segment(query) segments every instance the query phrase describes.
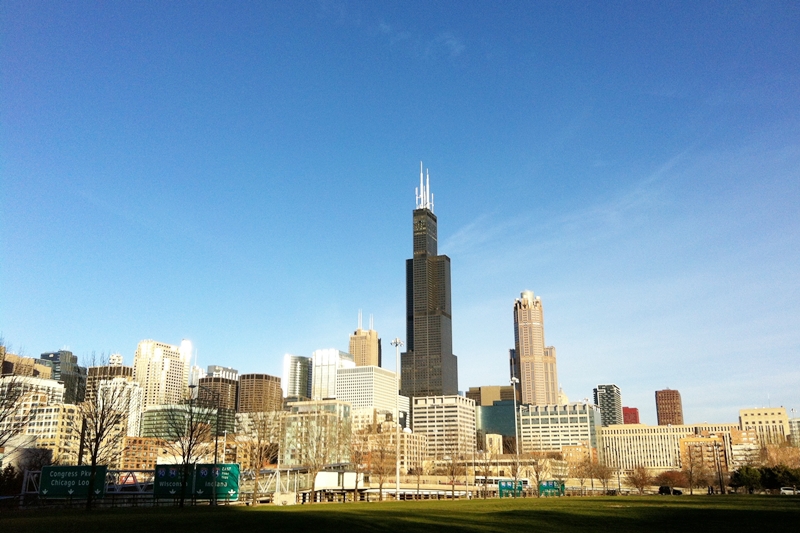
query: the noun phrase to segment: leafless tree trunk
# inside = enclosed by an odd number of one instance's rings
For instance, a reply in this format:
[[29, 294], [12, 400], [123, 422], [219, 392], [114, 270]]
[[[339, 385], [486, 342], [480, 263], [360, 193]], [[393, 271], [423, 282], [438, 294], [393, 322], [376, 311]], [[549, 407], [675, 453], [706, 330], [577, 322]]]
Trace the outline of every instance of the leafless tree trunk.
[[32, 410], [28, 410], [24, 412], [20, 409], [24, 394], [22, 384], [16, 376], [5, 376], [0, 379], [0, 448], [4, 447], [12, 438], [22, 433], [32, 418]]
[[187, 399], [180, 405], [169, 411], [166, 418], [166, 444], [182, 462], [183, 477], [179, 502], [180, 507], [184, 507], [187, 486], [191, 469], [207, 451], [213, 435], [212, 423], [215, 419], [216, 414], [213, 409], [199, 404], [188, 392]]
[[[254, 487], [251, 505], [256, 506], [259, 502], [259, 486], [260, 470], [277, 457], [282, 433], [282, 412], [271, 412], [267, 411], [246, 413], [247, 422], [244, 428], [244, 436], [246, 440], [244, 444], [249, 460], [254, 472]], [[276, 493], [281, 488], [276, 486]]]
[[392, 430], [388, 424], [378, 428], [378, 432], [374, 436], [371, 454], [371, 473], [375, 475], [378, 479], [379, 487], [379, 500], [383, 502], [383, 487], [387, 479], [395, 472], [396, 458], [395, 446], [392, 437]]
[[311, 502], [315, 501], [316, 491], [314, 485], [317, 475], [327, 465], [347, 458], [349, 461], [350, 434], [351, 430], [349, 424], [339, 419], [336, 413], [325, 411], [312, 411], [301, 413], [294, 413], [286, 417], [286, 427], [287, 443], [294, 451], [296, 455], [295, 460], [308, 469], [312, 485], [311, 492]]
[[98, 464], [109, 465], [121, 454], [121, 440], [127, 433], [127, 423], [131, 398], [131, 389], [124, 387], [124, 382], [117, 382], [110, 380], [101, 382], [96, 394], [92, 400], [83, 402], [77, 406], [82, 421], [84, 449], [88, 455], [90, 470], [89, 488], [86, 505], [87, 510], [91, 509], [94, 497], [93, 490]]
[[351, 463], [356, 475], [353, 497], [353, 502], [358, 502], [358, 484], [359, 476], [366, 474], [370, 471], [370, 437], [374, 430], [373, 426], [354, 432], [352, 438], [352, 446]]
[[643, 494], [646, 487], [651, 484], [652, 479], [646, 467], [642, 466], [635, 466], [626, 476], [626, 481], [632, 486], [636, 488], [639, 492], [639, 494]]

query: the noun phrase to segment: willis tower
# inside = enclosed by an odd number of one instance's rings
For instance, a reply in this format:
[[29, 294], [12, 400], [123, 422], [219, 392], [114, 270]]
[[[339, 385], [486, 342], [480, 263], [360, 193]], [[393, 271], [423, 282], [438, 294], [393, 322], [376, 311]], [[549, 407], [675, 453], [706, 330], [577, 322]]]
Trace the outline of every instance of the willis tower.
[[437, 218], [433, 212], [433, 196], [430, 191], [429, 175], [425, 177], [420, 164], [420, 185], [416, 192], [416, 208], [413, 212], [413, 258], [406, 261], [406, 297], [407, 351], [401, 355], [401, 394], [410, 397], [453, 395], [458, 394], [457, 358], [452, 352], [451, 293], [450, 258], [445, 255], [437, 255]]

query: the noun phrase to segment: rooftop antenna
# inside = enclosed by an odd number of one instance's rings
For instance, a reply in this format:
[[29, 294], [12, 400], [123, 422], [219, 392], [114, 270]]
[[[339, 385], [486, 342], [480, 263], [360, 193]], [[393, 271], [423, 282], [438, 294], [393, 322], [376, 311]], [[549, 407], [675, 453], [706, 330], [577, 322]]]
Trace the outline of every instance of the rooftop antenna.
[[416, 209], [428, 209], [433, 211], [433, 196], [430, 191], [430, 186], [429, 171], [427, 171], [427, 181], [426, 178], [426, 173], [423, 169], [423, 165], [421, 160], [420, 165], [420, 186], [415, 190], [416, 200]]
[[370, 314], [369, 321], [369, 329], [372, 330], [374, 329], [374, 325], [373, 316], [374, 315]]
[[361, 330], [362, 328], [362, 311], [363, 310], [359, 309], [358, 314], [358, 330]]

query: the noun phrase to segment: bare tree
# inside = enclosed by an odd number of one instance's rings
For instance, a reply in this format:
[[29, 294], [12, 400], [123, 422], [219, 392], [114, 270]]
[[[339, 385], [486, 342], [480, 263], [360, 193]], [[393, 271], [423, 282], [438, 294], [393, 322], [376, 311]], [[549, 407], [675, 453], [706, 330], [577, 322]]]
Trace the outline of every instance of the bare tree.
[[488, 449], [478, 454], [478, 460], [477, 465], [481, 474], [483, 483], [482, 484], [482, 490], [483, 498], [486, 499], [488, 491], [487, 486], [488, 480], [491, 475], [493, 462], [495, 460], [494, 453]]
[[591, 471], [593, 466], [592, 457], [588, 455], [577, 463], [573, 463], [570, 467], [570, 475], [574, 478], [578, 480], [581, 488], [581, 496], [583, 496], [586, 479], [592, 475]]
[[359, 477], [369, 473], [370, 469], [370, 437], [374, 430], [374, 425], [369, 426], [354, 432], [351, 441], [351, 464], [356, 474], [353, 496], [353, 502], [359, 502], [358, 489]]
[[652, 479], [646, 467], [640, 465], [634, 467], [626, 476], [626, 480], [628, 484], [636, 488], [639, 492], [639, 494], [644, 494], [644, 490], [652, 483]]
[[386, 481], [395, 473], [396, 459], [396, 451], [393, 436], [393, 431], [387, 423], [378, 427], [378, 430], [372, 439], [370, 469], [371, 473], [378, 479], [379, 489], [379, 500], [383, 502], [383, 487]]
[[0, 379], [0, 448], [4, 447], [11, 439], [24, 431], [32, 416], [33, 410], [24, 411], [20, 409], [24, 396], [24, 390], [23, 385], [19, 379], [15, 376], [5, 376]]
[[[243, 425], [245, 440], [242, 444], [248, 456], [254, 472], [254, 487], [251, 505], [256, 506], [259, 502], [259, 479], [261, 469], [268, 464], [277, 459], [282, 432], [282, 412], [273, 412], [267, 411], [246, 413], [247, 423]], [[281, 488], [276, 486], [277, 493]]]
[[704, 461], [703, 456], [702, 446], [689, 444], [686, 448], [687, 456], [683, 466], [682, 472], [691, 494], [693, 494], [693, 488], [710, 485], [712, 475]]
[[309, 411], [293, 413], [286, 416], [286, 437], [287, 445], [295, 463], [307, 467], [312, 484], [311, 493], [311, 501], [315, 501], [316, 493], [314, 484], [318, 473], [327, 465], [342, 462], [349, 462], [349, 453], [351, 432], [349, 421], [341, 420], [336, 412], [329, 411], [317, 406], [311, 406]]
[[90, 471], [89, 488], [86, 505], [87, 510], [91, 509], [94, 496], [93, 491], [98, 465], [103, 464], [107, 465], [114, 462], [121, 452], [120, 441], [127, 433], [127, 423], [131, 400], [131, 390], [125, 387], [123, 382], [116, 382], [110, 380], [101, 383], [93, 399], [85, 401], [78, 405], [78, 411], [82, 420], [81, 451], [85, 451], [88, 456]]
[[593, 472], [594, 476], [601, 484], [603, 488], [604, 493], [607, 494], [610, 481], [614, 473], [614, 469], [609, 466], [603, 462], [599, 461], [593, 465]]
[[207, 452], [213, 434], [212, 423], [216, 416], [214, 410], [201, 404], [188, 393], [188, 397], [183, 404], [172, 406], [166, 412], [165, 429], [164, 436], [167, 446], [181, 460], [183, 475], [179, 502], [180, 508], [184, 506], [187, 487], [191, 470]]
[[420, 457], [416, 462], [414, 466], [409, 469], [408, 473], [414, 476], [416, 483], [416, 494], [415, 499], [420, 499], [420, 490], [421, 478], [425, 473], [425, 469], [424, 462]]
[[527, 464], [527, 472], [529, 476], [535, 484], [535, 493], [537, 497], [540, 497], [540, 492], [539, 488], [542, 481], [545, 481], [545, 475], [549, 472], [552, 460], [555, 459], [560, 459], [561, 455], [556, 452], [535, 451], [530, 454], [530, 458]]

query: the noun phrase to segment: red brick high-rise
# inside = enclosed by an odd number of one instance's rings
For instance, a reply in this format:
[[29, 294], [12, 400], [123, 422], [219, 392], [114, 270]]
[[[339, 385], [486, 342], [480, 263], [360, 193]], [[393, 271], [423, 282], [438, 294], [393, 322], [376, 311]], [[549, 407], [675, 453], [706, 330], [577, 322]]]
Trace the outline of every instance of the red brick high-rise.
[[639, 412], [638, 408], [632, 407], [623, 407], [623, 418], [624, 424], [640, 424]]
[[657, 413], [658, 425], [683, 425], [684, 422], [683, 417], [681, 397], [679, 391], [668, 389], [655, 391], [656, 407]]

